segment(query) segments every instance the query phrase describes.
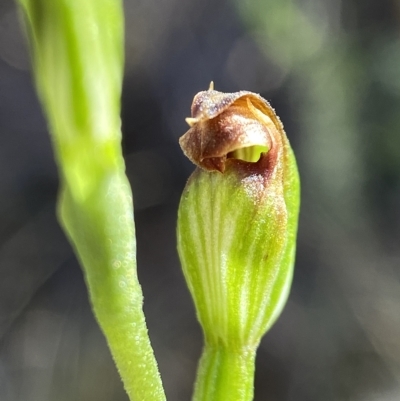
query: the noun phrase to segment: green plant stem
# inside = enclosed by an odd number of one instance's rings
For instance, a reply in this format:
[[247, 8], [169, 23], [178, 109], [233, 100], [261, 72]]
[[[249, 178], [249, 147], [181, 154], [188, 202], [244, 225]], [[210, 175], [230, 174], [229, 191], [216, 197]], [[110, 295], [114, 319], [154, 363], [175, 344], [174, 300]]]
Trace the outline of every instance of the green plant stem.
[[256, 350], [247, 348], [237, 349], [222, 345], [205, 345], [199, 364], [197, 375], [197, 379], [194, 394], [193, 401], [252, 401], [253, 395], [255, 360]]
[[143, 296], [136, 272], [136, 255], [132, 200], [129, 183], [124, 174], [116, 171], [104, 175], [98, 182], [94, 194], [84, 202], [76, 202], [68, 188], [64, 185], [61, 193], [59, 207], [60, 220], [74, 245], [82, 263], [93, 309], [97, 319], [104, 333], [127, 392], [131, 401], [161, 401], [166, 399], [148, 335], [142, 307]]
[[164, 401], [165, 397], [157, 365], [147, 332], [145, 317], [142, 309], [143, 297], [136, 270], [136, 246], [131, 189], [125, 173], [125, 167], [121, 149], [120, 112], [120, 103], [123, 69], [123, 10], [121, 0], [19, 0], [27, 30], [33, 64], [33, 71], [37, 88], [49, 126], [60, 174], [60, 195], [58, 205], [59, 218], [80, 260], [85, 277], [93, 310], [107, 341], [129, 397], [131, 401]]

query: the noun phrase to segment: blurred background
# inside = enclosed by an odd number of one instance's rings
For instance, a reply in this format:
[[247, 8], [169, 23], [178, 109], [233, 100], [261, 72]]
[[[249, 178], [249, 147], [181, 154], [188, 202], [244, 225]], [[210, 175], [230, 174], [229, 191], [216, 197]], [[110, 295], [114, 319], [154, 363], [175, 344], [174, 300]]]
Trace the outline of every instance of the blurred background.
[[[126, 71], [122, 103], [123, 145], [129, 178], [133, 187], [138, 244], [138, 274], [143, 287], [148, 325], [169, 401], [189, 400], [202, 344], [201, 332], [180, 270], [175, 243], [175, 221], [180, 194], [194, 166], [183, 157], [177, 140], [188, 128], [183, 118], [189, 116], [192, 97], [214, 80], [217, 90], [231, 92], [246, 89], [260, 94], [270, 101], [283, 121], [298, 160], [302, 181], [302, 201], [296, 267], [291, 295], [284, 313], [262, 342], [258, 353], [255, 383], [255, 401], [391, 401], [400, 400], [400, 3], [396, 0], [201, 0], [126, 0]], [[128, 401], [103, 338], [91, 314], [81, 270], [55, 218], [57, 174], [45, 121], [32, 84], [28, 57], [15, 6], [11, 0], [0, 0], [0, 401]]]

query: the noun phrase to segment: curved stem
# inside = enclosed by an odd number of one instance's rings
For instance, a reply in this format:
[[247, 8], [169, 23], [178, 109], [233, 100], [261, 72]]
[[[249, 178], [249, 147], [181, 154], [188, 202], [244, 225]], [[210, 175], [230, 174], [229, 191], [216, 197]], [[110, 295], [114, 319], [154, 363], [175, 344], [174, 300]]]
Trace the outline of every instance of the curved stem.
[[222, 345], [210, 346], [212, 345], [206, 345], [203, 350], [198, 369], [193, 401], [251, 401], [253, 397], [255, 358], [256, 353], [255, 349], [244, 348], [237, 350], [231, 349]]
[[134, 226], [132, 200], [129, 184], [124, 174], [116, 172], [100, 180], [93, 196], [84, 202], [76, 202], [67, 186], [63, 186], [59, 203], [60, 220], [80, 259], [83, 268], [93, 310], [105, 336], [129, 397], [131, 401], [165, 401], [165, 395], [152, 348], [150, 342], [142, 306], [143, 298], [141, 287], [138, 281], [136, 268], [135, 230]]
[[36, 85], [48, 120], [60, 174], [59, 218], [81, 262], [94, 312], [107, 341], [129, 397], [131, 401], [164, 401], [165, 397], [157, 365], [147, 332], [145, 318], [142, 307], [143, 297], [136, 270], [136, 244], [131, 190], [126, 176], [121, 146], [120, 100], [123, 69], [123, 9], [121, 0], [19, 0], [25, 21], [30, 42]]

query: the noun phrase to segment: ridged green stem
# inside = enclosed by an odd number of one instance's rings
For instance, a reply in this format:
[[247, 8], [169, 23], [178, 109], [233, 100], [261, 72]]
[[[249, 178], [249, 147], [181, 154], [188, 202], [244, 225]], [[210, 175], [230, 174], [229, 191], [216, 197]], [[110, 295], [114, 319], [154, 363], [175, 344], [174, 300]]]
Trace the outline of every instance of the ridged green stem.
[[253, 394], [255, 362], [256, 349], [247, 349], [245, 348], [237, 350], [221, 345], [212, 346], [207, 344], [203, 350], [199, 364], [193, 401], [251, 401], [253, 398]]

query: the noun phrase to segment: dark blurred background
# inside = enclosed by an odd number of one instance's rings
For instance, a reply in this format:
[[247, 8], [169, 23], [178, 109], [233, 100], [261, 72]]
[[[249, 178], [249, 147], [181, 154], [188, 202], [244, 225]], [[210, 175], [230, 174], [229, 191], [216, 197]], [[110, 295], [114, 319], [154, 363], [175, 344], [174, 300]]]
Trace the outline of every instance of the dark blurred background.
[[[259, 93], [271, 102], [284, 123], [298, 160], [302, 181], [302, 203], [295, 274], [291, 295], [282, 317], [263, 340], [258, 353], [255, 392], [256, 401], [394, 401], [400, 399], [400, 3], [396, 0], [228, 0], [126, 0], [126, 71], [122, 101], [123, 143], [128, 175], [133, 187], [137, 231], [139, 277], [143, 287], [149, 329], [169, 401], [189, 400], [202, 343], [201, 332], [180, 270], [175, 243], [175, 224], [179, 196], [193, 167], [182, 155], [177, 140], [187, 129], [184, 118], [189, 116], [192, 97], [214, 80], [217, 90], [229, 92], [245, 89]], [[57, 174], [45, 121], [32, 84], [29, 61], [13, 1], [0, 0], [0, 401], [127, 401], [105, 342], [91, 314], [81, 270], [55, 218]]]

